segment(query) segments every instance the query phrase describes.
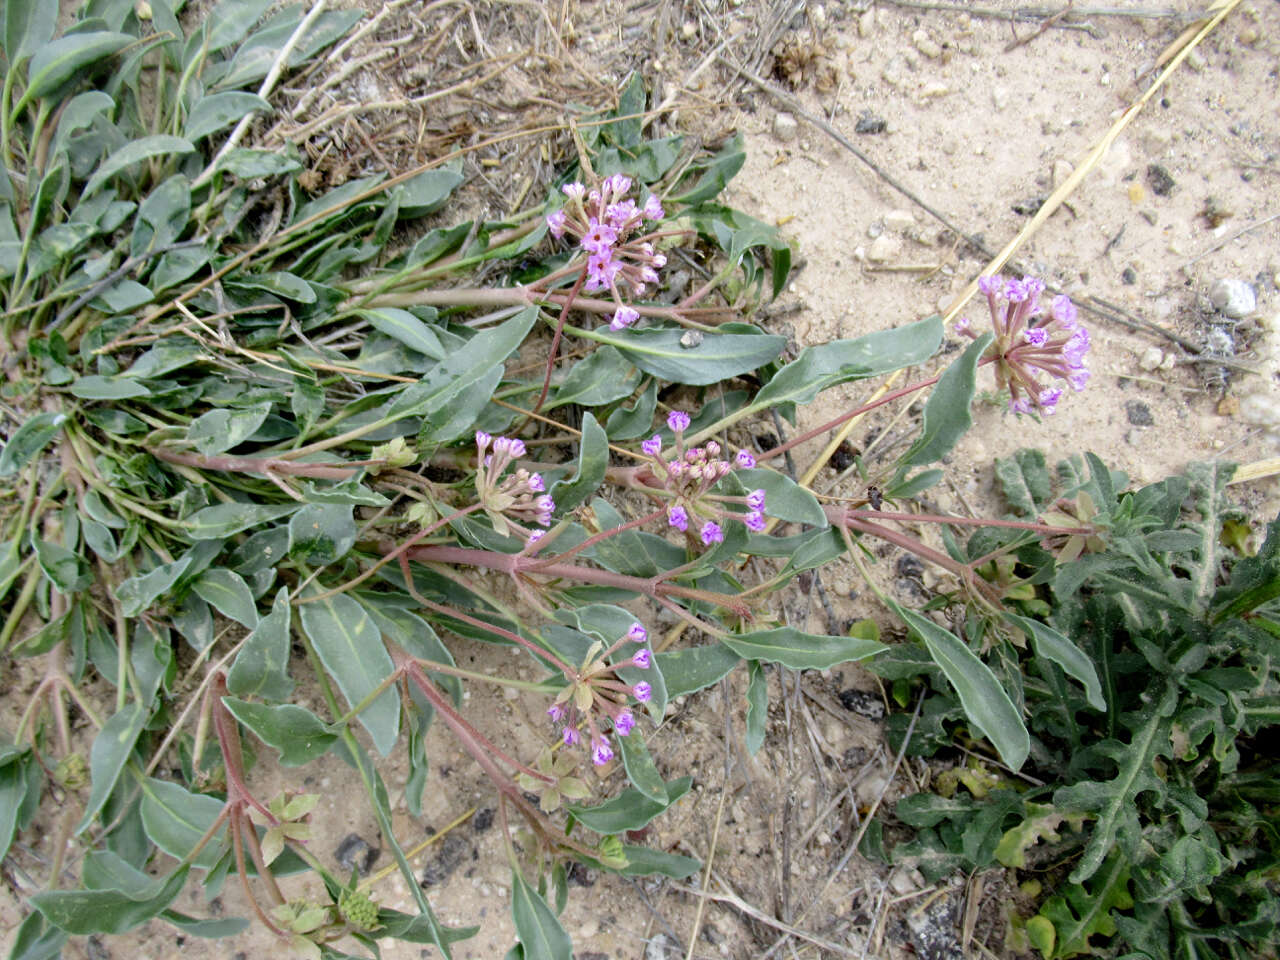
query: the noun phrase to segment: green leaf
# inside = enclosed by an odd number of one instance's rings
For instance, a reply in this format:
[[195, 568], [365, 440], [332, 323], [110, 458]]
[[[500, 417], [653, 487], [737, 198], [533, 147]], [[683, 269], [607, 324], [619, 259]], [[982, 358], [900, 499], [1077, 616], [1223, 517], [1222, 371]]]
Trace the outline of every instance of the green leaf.
[[648, 433], [652, 426], [657, 400], [657, 382], [651, 379], [647, 388], [630, 409], [619, 407], [611, 413], [606, 423], [606, 432], [615, 441], [635, 439]]
[[665, 783], [655, 766], [642, 736], [637, 730], [630, 735], [616, 737], [624, 767], [633, 786], [643, 795], [658, 803], [669, 804], [669, 799]]
[[171, 904], [181, 891], [189, 868], [181, 866], [162, 885], [157, 880], [154, 893], [144, 898], [136, 898], [117, 890], [50, 891], [37, 894], [30, 898], [31, 902], [52, 924], [72, 934], [85, 935], [97, 933], [114, 934], [124, 933], [155, 916]]
[[550, 402], [545, 405], [544, 410], [570, 403], [575, 403], [582, 406], [600, 406], [629, 396], [635, 388], [640, 376], [636, 369], [616, 348], [607, 345], [599, 348], [584, 360], [575, 364], [561, 383]]
[[204, 571], [192, 584], [193, 590], [223, 615], [240, 623], [251, 630], [258, 626], [259, 620], [255, 601], [248, 586], [240, 575], [224, 568], [214, 568]]
[[265, 273], [241, 274], [236, 277], [233, 285], [229, 280], [227, 285], [249, 290], [263, 291], [275, 296], [305, 304], [316, 303], [316, 291], [306, 280], [286, 271], [274, 271]]
[[139, 397], [149, 397], [152, 393], [143, 385], [133, 380], [95, 375], [88, 375], [77, 378], [69, 388], [71, 394], [81, 399], [96, 400], [118, 400]]
[[1129, 868], [1123, 856], [1113, 856], [1087, 889], [1079, 883], [1071, 883], [1062, 888], [1062, 894], [1050, 898], [1042, 905], [1039, 916], [1052, 922], [1055, 936], [1045, 938], [1052, 944], [1052, 960], [1099, 952], [1101, 946], [1090, 943], [1092, 936], [1112, 937], [1117, 929], [1112, 910], [1129, 910], [1135, 904], [1128, 890]]
[[136, 617], [151, 606], [154, 602], [169, 591], [192, 563], [189, 556], [176, 561], [159, 565], [146, 573], [134, 576], [120, 583], [115, 592], [116, 597], [120, 602], [123, 615], [130, 618]]
[[[452, 654], [440, 639], [429, 623], [383, 594], [367, 594], [360, 597], [365, 608], [383, 634], [413, 657], [452, 666], [455, 662]], [[459, 677], [440, 674], [430, 674], [436, 683], [449, 691], [456, 705], [461, 705], [463, 692]]]
[[134, 164], [154, 157], [172, 154], [186, 154], [194, 151], [194, 146], [185, 139], [169, 135], [157, 134], [135, 140], [110, 155], [99, 167], [82, 191], [82, 197], [88, 198], [113, 177]]
[[1116, 775], [1108, 781], [1082, 781], [1055, 791], [1052, 802], [1060, 809], [1096, 814], [1096, 821], [1085, 849], [1069, 878], [1072, 884], [1080, 884], [1091, 878], [1117, 849], [1123, 861], [1135, 856], [1142, 839], [1137, 798], [1147, 791], [1163, 794], [1166, 788], [1165, 782], [1156, 776], [1153, 769], [1156, 755], [1171, 755], [1170, 718], [1177, 701], [1177, 685], [1170, 679], [1165, 682], [1165, 690], [1160, 699], [1149, 703], [1139, 716], [1130, 743], [1126, 745], [1114, 740], [1104, 741], [1094, 747], [1116, 763]]
[[918, 322], [894, 329], [874, 332], [853, 340], [838, 340], [804, 349], [796, 359], [781, 369], [758, 393], [750, 406], [753, 411], [786, 403], [803, 404], [812, 401], [820, 392], [840, 383], [879, 375], [924, 362], [936, 352], [941, 343], [942, 325], [939, 317], [930, 317]]
[[241, 697], [251, 695], [274, 701], [285, 701], [292, 692], [294, 685], [288, 674], [291, 610], [288, 587], [281, 587], [274, 600], [271, 612], [261, 619], [242, 647], [227, 677], [229, 692]]
[[301, 509], [301, 505], [296, 503], [284, 504], [255, 504], [239, 502], [230, 502], [201, 509], [188, 518], [184, 525], [194, 541], [222, 539], [263, 523], [291, 515]]
[[273, 706], [252, 703], [231, 697], [223, 697], [222, 701], [230, 712], [266, 744], [280, 751], [279, 763], [285, 767], [301, 766], [326, 753], [337, 738], [318, 717], [303, 707], [291, 704]]
[[272, 108], [266, 100], [254, 94], [238, 91], [230, 91], [203, 96], [192, 108], [186, 119], [183, 131], [185, 138], [193, 143], [210, 134], [229, 126], [255, 111], [270, 112]]
[[646, 373], [671, 382], [693, 385], [710, 385], [752, 371], [776, 359], [781, 354], [786, 342], [784, 337], [766, 334], [708, 333], [696, 347], [689, 348], [682, 345], [683, 331], [650, 329], [615, 332], [603, 327], [589, 332], [590, 339], [617, 347], [625, 358]]
[[50, 42], [54, 34], [58, 15], [58, 6], [41, 0], [5, 0], [3, 14], [3, 48], [8, 67], [13, 68]]
[[702, 864], [696, 859], [636, 845], [623, 844], [623, 854], [629, 863], [617, 872], [624, 876], [644, 876], [661, 875], [676, 879], [685, 879], [697, 873]]
[[[170, 246], [176, 242], [187, 225], [190, 213], [190, 186], [186, 177], [177, 173], [154, 188], [140, 205], [135, 217], [130, 252], [135, 257], [139, 257], [151, 251]], [[179, 348], [199, 354], [190, 340], [183, 338], [178, 341]], [[129, 375], [136, 377], [142, 375], [132, 369]]]
[[1005, 499], [1016, 514], [1023, 516], [1035, 516], [1048, 503], [1052, 495], [1052, 484], [1043, 452], [1033, 449], [1020, 449], [1010, 458], [1005, 459], [997, 458], [995, 462], [995, 475]]
[[357, 530], [353, 515], [353, 507], [349, 504], [310, 503], [302, 507], [289, 521], [290, 553], [301, 558], [308, 563], [319, 565], [331, 563], [343, 557], [355, 543]]
[[[345, 594], [338, 594], [319, 601], [301, 604], [300, 611], [302, 625], [328, 673], [333, 677], [352, 708], [359, 704], [393, 673], [394, 665], [382, 642], [379, 630], [361, 604]], [[362, 710], [358, 718], [370, 735], [376, 748], [385, 758], [395, 745], [399, 730], [400, 708], [399, 692], [393, 684]]]
[[0, 453], [0, 477], [11, 476], [29, 463], [58, 434], [66, 420], [66, 414], [54, 411], [45, 411], [29, 417], [11, 434]]
[[[124, 33], [100, 31], [69, 34], [32, 50], [28, 73], [28, 85], [18, 105], [50, 94], [67, 81], [79, 75], [83, 76], [87, 67], [115, 53], [135, 40]], [[86, 189], [81, 196], [86, 197], [93, 191]]]
[[392, 337], [411, 349], [437, 360], [444, 360], [446, 353], [436, 333], [417, 317], [405, 310], [387, 307], [386, 308], [359, 310], [355, 312], [381, 332]]
[[767, 516], [792, 522], [808, 524], [819, 528], [828, 526], [827, 517], [813, 494], [782, 473], [765, 467], [734, 471], [730, 476], [736, 479], [745, 490], [763, 489], [766, 493], [765, 512]]
[[[144, 781], [141, 804], [142, 824], [148, 838], [163, 852], [179, 860], [184, 859], [211, 827], [223, 810], [225, 803], [212, 796], [192, 792], [179, 784], [150, 777]], [[211, 870], [226, 852], [228, 843], [225, 824], [212, 837], [192, 862], [193, 868]]]
[[925, 407], [920, 435], [900, 461], [902, 466], [923, 466], [939, 461], [951, 451], [972, 425], [970, 407], [975, 389], [977, 365], [995, 335], [988, 332], [971, 343], [957, 360], [948, 366], [931, 392]]
[[[147, 709], [140, 702], [133, 702], [107, 720], [94, 740], [90, 757], [91, 791], [83, 816], [74, 831], [77, 835], [83, 833], [92, 823], [114, 789], [121, 773], [149, 716]], [[51, 920], [65, 929], [70, 929], [51, 916]]]
[[528, 885], [519, 869], [513, 867], [511, 908], [517, 936], [523, 948], [525, 960], [573, 960], [570, 938], [542, 897]]
[[741, 656], [722, 644], [712, 643], [672, 652], [654, 654], [654, 662], [664, 679], [668, 697], [673, 698], [702, 690], [720, 680], [741, 662]]
[[693, 777], [686, 776], [666, 783], [665, 788], [667, 799], [665, 803], [651, 798], [637, 789], [630, 788], [606, 802], [590, 807], [568, 804], [567, 808], [580, 823], [597, 833], [608, 835], [620, 834], [626, 831], [639, 830], [665, 811], [691, 788]]
[[15, 747], [9, 747], [10, 754], [0, 764], [0, 858], [6, 857], [17, 831], [27, 825], [28, 817], [24, 815], [28, 795], [33, 788], [39, 793], [43, 786], [39, 761], [30, 751], [18, 752]]
[[[1232, 569], [1228, 583], [1218, 588], [1212, 599], [1213, 621], [1217, 623], [1252, 612], [1280, 595], [1280, 516], [1270, 523], [1265, 541], [1256, 556], [1241, 558]], [[5, 456], [0, 454], [0, 464]]]
[[436, 211], [442, 206], [456, 187], [463, 181], [464, 177], [460, 170], [445, 167], [425, 171], [413, 177], [394, 189], [399, 201], [399, 213], [401, 218], [415, 218], [424, 216]]
[[1027, 803], [1025, 819], [1005, 832], [995, 850], [995, 858], [1005, 866], [1023, 869], [1027, 866], [1026, 851], [1043, 840], [1055, 842], [1061, 838], [1058, 829], [1064, 822], [1070, 822], [1078, 829], [1084, 818], [1080, 816], [1072, 817], [1047, 804]]
[[218, 939], [237, 935], [248, 929], [249, 922], [246, 918], [238, 917], [212, 918], [203, 919], [190, 917], [167, 908], [159, 915], [166, 921], [181, 929], [187, 935], [210, 939]]
[[608, 464], [608, 437], [590, 412], [583, 415], [577, 471], [572, 479], [558, 482], [552, 488], [551, 495], [555, 502], [557, 512], [562, 514], [584, 503], [603, 482]]
[[482, 331], [450, 354], [449, 358], [433, 367], [423, 379], [407, 388], [390, 401], [380, 416], [388, 422], [411, 416], [421, 416], [440, 409], [452, 402], [495, 364], [502, 361], [524, 341], [537, 317], [537, 307], [530, 306], [497, 327]]
[[1016, 771], [1021, 768], [1030, 751], [1030, 738], [1022, 719], [1004, 687], [988, 667], [959, 639], [927, 618], [890, 601], [891, 605], [912, 631], [921, 639], [957, 694], [965, 713], [976, 732], [991, 741], [1006, 764]]
[[32, 541], [36, 551], [37, 561], [45, 575], [61, 593], [68, 594], [87, 588], [92, 582], [92, 578], [84, 564], [81, 557], [61, 546], [33, 536]]
[[1058, 664], [1065, 673], [1079, 681], [1084, 688], [1089, 705], [1098, 711], [1105, 711], [1107, 707], [1099, 678], [1092, 660], [1066, 636], [1049, 625], [1004, 611], [1003, 615], [1007, 620], [1032, 637], [1037, 655]]
[[222, 0], [207, 16], [209, 30], [207, 41], [207, 49], [209, 53], [216, 53], [241, 41], [272, 5], [271, 0]]
[[722, 637], [720, 642], [744, 659], [779, 663], [791, 669], [826, 669], [839, 663], [868, 659], [887, 648], [878, 641], [855, 637], [812, 635], [787, 627], [765, 631]]
[[503, 376], [504, 364], [500, 362], [494, 364], [461, 392], [452, 402], [425, 415], [418, 437], [419, 448], [451, 442], [467, 434], [487, 407]]
[[754, 756], [764, 743], [768, 714], [768, 694], [767, 677], [759, 660], [752, 660], [749, 664], [749, 681], [747, 693], [747, 709], [745, 735], [745, 746], [749, 755]]
[[246, 148], [237, 148], [222, 156], [217, 165], [217, 171], [225, 171], [243, 180], [274, 177], [294, 172], [302, 169], [301, 161], [275, 150], [261, 150]]

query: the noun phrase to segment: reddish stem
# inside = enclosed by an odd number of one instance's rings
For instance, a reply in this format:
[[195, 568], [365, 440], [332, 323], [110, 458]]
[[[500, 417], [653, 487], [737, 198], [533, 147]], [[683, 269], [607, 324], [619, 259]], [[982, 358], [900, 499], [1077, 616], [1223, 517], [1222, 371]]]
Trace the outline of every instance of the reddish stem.
[[1091, 535], [1096, 532], [1090, 528], [1061, 527], [1031, 522], [974, 518], [946, 515], [901, 513], [863, 509], [855, 511], [847, 511], [842, 508], [828, 505], [823, 508], [830, 518], [841, 517], [847, 512], [854, 512], [859, 517], [910, 522], [925, 522], [966, 526], [989, 526], [1032, 531], [1048, 535], [1069, 535], [1074, 534]]
[[539, 397], [533, 408], [533, 413], [539, 413], [547, 396], [562, 334], [570, 307], [580, 291], [586, 279], [588, 269], [584, 266], [565, 301], [559, 316], [549, 352], [544, 380]]
[[227, 456], [208, 456], [181, 453], [154, 446], [146, 446], [145, 450], [158, 459], [177, 464], [213, 471], [305, 476], [320, 479], [345, 480], [354, 476], [358, 468], [384, 462], [380, 460], [369, 460], [340, 465], [302, 463], [274, 458], [237, 457]]

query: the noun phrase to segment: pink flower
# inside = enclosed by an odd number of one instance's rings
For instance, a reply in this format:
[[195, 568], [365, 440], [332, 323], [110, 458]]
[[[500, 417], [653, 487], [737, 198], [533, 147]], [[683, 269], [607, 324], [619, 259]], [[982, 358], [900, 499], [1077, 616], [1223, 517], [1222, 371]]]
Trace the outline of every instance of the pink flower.
[[738, 451], [735, 457], [735, 461], [737, 466], [742, 469], [750, 469], [756, 467], [756, 459], [746, 448]]
[[637, 310], [625, 305], [621, 305], [617, 309], [610, 323], [610, 329], [616, 332], [630, 327], [640, 316]]
[[635, 643], [644, 643], [647, 639], [648, 634], [646, 629], [641, 623], [637, 622], [631, 625], [626, 635], [626, 639]]
[[689, 428], [691, 421], [689, 414], [679, 410], [670, 412], [667, 419], [668, 426], [674, 433], [680, 433]]
[[657, 456], [661, 453], [662, 445], [661, 436], [655, 435], [642, 443], [642, 451], [648, 455], [653, 456]]
[[714, 521], [708, 521], [701, 527], [700, 536], [703, 543], [708, 546], [713, 543], [723, 542], [724, 537], [723, 532], [719, 524]]

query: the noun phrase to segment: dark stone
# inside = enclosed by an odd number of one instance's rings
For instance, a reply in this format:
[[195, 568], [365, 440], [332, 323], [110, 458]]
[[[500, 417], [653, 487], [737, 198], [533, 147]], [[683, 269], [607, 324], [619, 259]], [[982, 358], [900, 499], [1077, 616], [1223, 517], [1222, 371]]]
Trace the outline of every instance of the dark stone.
[[1137, 281], [1137, 273], [1131, 266], [1125, 268], [1122, 272], [1121, 276], [1122, 282], [1126, 285], [1134, 285]]
[[574, 953], [574, 960], [610, 960], [609, 955], [605, 953], [597, 951], [589, 951], [591, 952]]
[[1153, 192], [1159, 196], [1168, 196], [1176, 186], [1176, 182], [1163, 165], [1151, 164], [1147, 168], [1147, 181]]
[[1139, 400], [1131, 400], [1125, 402], [1125, 408], [1128, 421], [1132, 426], [1146, 427], [1155, 425], [1149, 406]]
[[494, 808], [483, 808], [476, 813], [472, 821], [473, 830], [477, 833], [481, 833], [486, 831], [493, 825], [495, 814]]
[[883, 134], [887, 128], [887, 121], [883, 118], [876, 115], [870, 111], [864, 111], [860, 116], [855, 125], [855, 134]]
[[97, 936], [90, 936], [86, 943], [86, 954], [89, 960], [110, 960], [111, 954]]
[[895, 564], [895, 571], [898, 576], [911, 579], [918, 579], [922, 577], [924, 572], [923, 563], [913, 555], [905, 553], [898, 558]]
[[1017, 214], [1025, 216], [1031, 216], [1035, 215], [1047, 200], [1047, 195], [1036, 195], [1016, 203], [1012, 207], [1012, 211]]
[[773, 449], [779, 445], [779, 441], [773, 434], [767, 433], [764, 433], [753, 436], [761, 450], [766, 452]]
[[724, 942], [726, 938], [714, 925], [707, 923], [702, 927], [702, 937], [709, 943], [713, 945], [718, 945]]
[[583, 887], [592, 887], [596, 882], [595, 873], [580, 862], [574, 862], [569, 868], [567, 875], [568, 883]]
[[362, 875], [366, 875], [378, 858], [381, 851], [356, 833], [350, 833], [342, 840], [334, 851], [334, 858], [345, 873], [349, 874], [354, 869]]
[[851, 688], [839, 692], [838, 697], [841, 703], [847, 710], [872, 719], [879, 719], [884, 716], [885, 710], [883, 702], [878, 698], [867, 692]]
[[855, 463], [857, 454], [852, 445], [844, 439], [833, 454], [830, 461], [833, 468], [838, 472], [843, 472]]
[[963, 960], [964, 956], [956, 927], [955, 907], [951, 897], [945, 897], [932, 904], [921, 913], [908, 912], [906, 936], [919, 960]]
[[425, 888], [439, 884], [448, 879], [468, 857], [471, 851], [469, 842], [459, 832], [450, 832], [439, 845], [434, 856], [423, 869], [421, 877], [421, 886]]

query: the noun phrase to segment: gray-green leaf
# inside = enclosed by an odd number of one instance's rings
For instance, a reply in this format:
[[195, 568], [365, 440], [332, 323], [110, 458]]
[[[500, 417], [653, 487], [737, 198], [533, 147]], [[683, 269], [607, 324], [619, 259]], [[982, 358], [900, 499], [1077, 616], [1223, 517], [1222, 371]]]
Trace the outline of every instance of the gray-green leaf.
[[807, 634], [789, 627], [780, 627], [772, 630], [722, 637], [720, 642], [745, 659], [779, 663], [792, 669], [826, 669], [839, 663], [866, 659], [886, 648], [878, 641], [858, 637], [815, 635]]

